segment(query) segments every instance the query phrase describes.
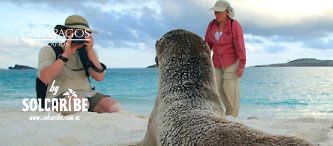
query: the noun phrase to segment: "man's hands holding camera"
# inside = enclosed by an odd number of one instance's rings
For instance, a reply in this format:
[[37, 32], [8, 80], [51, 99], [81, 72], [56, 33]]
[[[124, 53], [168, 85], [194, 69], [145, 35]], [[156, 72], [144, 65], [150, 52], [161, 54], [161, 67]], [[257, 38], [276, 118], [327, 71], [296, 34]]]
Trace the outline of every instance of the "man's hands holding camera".
[[[64, 45], [64, 53], [62, 55], [63, 57], [68, 58], [73, 54], [79, 49], [83, 47], [83, 46], [87, 46], [84, 48], [88, 51], [87, 52], [93, 49], [93, 47], [94, 41], [92, 35], [88, 33], [83, 33], [85, 34], [79, 33], [75, 33], [71, 32], [66, 41]], [[76, 40], [78, 39], [88, 39], [86, 40]], [[83, 35], [85, 36], [82, 36]]]
[[72, 43], [72, 38], [74, 37], [70, 36], [69, 36], [65, 43], [64, 48], [64, 53], [61, 55], [64, 57], [69, 58], [72, 54], [76, 52], [77, 50], [78, 49], [84, 46], [84, 44], [80, 44]]
[[86, 49], [88, 53], [90, 50], [93, 50], [94, 41], [92, 35], [90, 34], [86, 34], [85, 37], [85, 38], [89, 40], [86, 40], [84, 44], [86, 46], [85, 50]]

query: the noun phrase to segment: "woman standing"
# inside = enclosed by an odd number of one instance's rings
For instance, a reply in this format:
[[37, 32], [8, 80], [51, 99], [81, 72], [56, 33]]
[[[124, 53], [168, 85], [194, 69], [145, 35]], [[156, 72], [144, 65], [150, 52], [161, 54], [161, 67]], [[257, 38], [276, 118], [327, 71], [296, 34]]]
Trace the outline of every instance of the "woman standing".
[[237, 118], [239, 111], [240, 82], [239, 78], [242, 76], [246, 62], [246, 54], [243, 33], [242, 29], [238, 21], [232, 19], [234, 16], [234, 11], [229, 2], [224, 0], [220, 0], [215, 3], [215, 6], [210, 9], [214, 11], [216, 19], [212, 20], [209, 24], [206, 32], [205, 39], [210, 47], [213, 51], [213, 62], [215, 70], [215, 74], [218, 87], [219, 93], [226, 108], [226, 115], [231, 115]]

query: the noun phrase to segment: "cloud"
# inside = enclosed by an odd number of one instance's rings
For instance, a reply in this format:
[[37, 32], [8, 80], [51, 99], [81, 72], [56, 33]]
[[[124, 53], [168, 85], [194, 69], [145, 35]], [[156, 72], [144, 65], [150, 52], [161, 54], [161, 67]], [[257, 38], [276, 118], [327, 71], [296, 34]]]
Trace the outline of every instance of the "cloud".
[[155, 63], [154, 60], [155, 56], [155, 52], [145, 44], [143, 43], [134, 43], [128, 42], [129, 47], [130, 46], [138, 46], [138, 49], [131, 49], [135, 47], [125, 48], [119, 48], [115, 49], [103, 48], [100, 46], [97, 47], [97, 51], [98, 57], [99, 57], [101, 62], [106, 63], [107, 66], [113, 68], [135, 68], [146, 67]]
[[[52, 27], [57, 24], [63, 24], [67, 16], [73, 14], [78, 14], [83, 16], [88, 20], [91, 27], [99, 31], [99, 35], [94, 35], [95, 41], [99, 51], [103, 52], [103, 55], [108, 54], [122, 61], [118, 64], [116, 60], [111, 60], [111, 66], [120, 66], [121, 62], [127, 67], [139, 64], [143, 67], [153, 63], [154, 55], [154, 44], [163, 34], [173, 29], [181, 28], [189, 30], [203, 37], [208, 24], [214, 17], [213, 11], [207, 10], [214, 5], [215, 0], [142, 0], [138, 1], [128, 0], [105, 0], [91, 1], [87, 0], [73, 1], [60, 0], [56, 1], [32, 0], [16, 0], [6, 2], [12, 4], [24, 11], [16, 12], [26, 16], [23, 12], [34, 10], [29, 17], [33, 17], [35, 21], [26, 23], [26, 27]], [[333, 14], [332, 1], [323, 0], [319, 0], [314, 3], [310, 1], [292, 0], [294, 1], [282, 0], [234, 0], [230, 1], [236, 12], [236, 19], [240, 22], [244, 31], [247, 50], [250, 56], [258, 53], [263, 55], [287, 53], [294, 48], [298, 51], [311, 53], [316, 51], [325, 50], [322, 52], [333, 50]], [[135, 58], [133, 59], [125, 59], [119, 56], [126, 54], [126, 50], [129, 52], [127, 58]], [[42, 20], [43, 24], [38, 24], [37, 18]], [[47, 15], [39, 14], [43, 11], [47, 12]], [[48, 18], [54, 14], [54, 18]], [[144, 56], [142, 59], [138, 55]], [[267, 61], [260, 60], [262, 63]]]
[[333, 52], [332, 50], [328, 50], [310, 49], [305, 49], [298, 45], [294, 45], [280, 51], [274, 53], [263, 51], [247, 51], [247, 66], [262, 65], [269, 64], [282, 63], [286, 63], [293, 60], [301, 58], [315, 58], [324, 60], [331, 59], [331, 55]]
[[[314, 58], [326, 60], [327, 59], [332, 59], [331, 54], [333, 54], [333, 48], [332, 44], [330, 49], [318, 49], [316, 43], [315, 47], [308, 44], [310, 42], [296, 41], [298, 42], [282, 41], [276, 41], [276, 38], [265, 37], [250, 35], [245, 35], [246, 46], [247, 50], [247, 66], [262, 65], [267, 64], [282, 63], [286, 63], [289, 61], [301, 58]], [[333, 36], [329, 39], [333, 41]], [[324, 40], [328, 43], [329, 43], [329, 40]], [[317, 42], [315, 39], [313, 42]]]
[[[214, 5], [215, 0], [182, 0], [176, 1], [172, 0], [154, 1], [143, 0], [138, 3], [137, 1], [125, 0], [101, 0], [92, 2], [87, 0], [75, 1], [66, 1], [62, 0], [58, 1], [26, 0], [16, 0], [11, 2], [23, 7], [31, 6], [40, 7], [40, 9], [48, 10], [53, 7], [58, 13], [58, 10], [73, 12], [83, 14], [89, 18], [95, 20], [89, 22], [96, 22], [95, 16], [103, 17], [104, 25], [120, 25], [124, 27], [134, 27], [130, 24], [141, 24], [136, 28], [146, 30], [151, 26], [147, 22], [153, 23], [155, 21], [159, 22], [157, 26], [164, 26], [160, 24], [168, 24], [169, 28], [176, 28], [181, 27], [189, 29], [196, 33], [203, 35], [204, 31], [208, 23], [213, 17], [213, 12], [207, 9]], [[332, 1], [326, 0], [319, 0], [314, 3], [310, 1], [296, 0], [291, 1], [287, 0], [282, 0], [278, 1], [272, 0], [239, 0], [230, 2], [235, 9], [236, 13], [236, 18], [241, 22], [245, 32], [253, 35], [268, 36], [278, 35], [292, 37], [308, 37], [312, 36], [319, 37], [325, 37], [328, 32], [333, 32], [333, 16]], [[97, 24], [102, 24], [99, 20]]]
[[233, 4], [236, 10], [236, 17], [240, 19], [243, 24], [243, 26], [249, 33], [259, 35], [270, 36], [274, 35], [291, 36], [297, 37], [312, 36], [321, 37], [325, 36], [327, 31], [333, 32], [333, 28], [331, 27], [333, 24], [333, 16], [331, 15], [333, 11], [333, 2], [328, 0], [319, 0], [315, 2], [310, 1], [296, 0], [291, 1], [283, 0], [276, 1], [274, 0], [239, 0], [237, 1], [233, 1]]
[[40, 51], [35, 47], [42, 45], [37, 42], [35, 42], [17, 39], [13, 40], [12, 39], [4, 38], [5, 39], [0, 39], [0, 52], [1, 56], [0, 57], [0, 61], [1, 63], [0, 68], [7, 68], [16, 64], [27, 65], [35, 67], [37, 67], [38, 56], [36, 55]]

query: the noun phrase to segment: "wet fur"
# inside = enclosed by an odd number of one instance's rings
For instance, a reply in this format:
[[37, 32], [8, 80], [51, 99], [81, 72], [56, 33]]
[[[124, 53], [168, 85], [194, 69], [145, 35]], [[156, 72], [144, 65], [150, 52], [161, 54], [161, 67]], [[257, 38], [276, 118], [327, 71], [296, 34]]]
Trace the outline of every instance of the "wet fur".
[[159, 87], [155, 105], [150, 117], [146, 134], [144, 139], [140, 145], [143, 146], [177, 146], [181, 145], [190, 146], [223, 146], [221, 145], [231, 146], [252, 145], [250, 146], [287, 145], [293, 146], [298, 145], [310, 145], [312, 144], [304, 140], [293, 137], [277, 136], [270, 135], [250, 128], [242, 124], [228, 121], [225, 119], [221, 101], [217, 93], [216, 83], [214, 77], [214, 72], [210, 55], [210, 51], [203, 40], [197, 35], [188, 31], [179, 29], [171, 31], [164, 35], [156, 44], [157, 59], [159, 64]]

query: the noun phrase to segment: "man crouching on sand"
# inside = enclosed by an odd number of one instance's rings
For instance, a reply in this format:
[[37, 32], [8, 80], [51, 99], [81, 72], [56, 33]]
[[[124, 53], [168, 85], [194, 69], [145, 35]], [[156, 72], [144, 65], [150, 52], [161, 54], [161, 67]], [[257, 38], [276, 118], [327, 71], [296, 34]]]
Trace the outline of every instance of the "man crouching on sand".
[[99, 93], [92, 88], [90, 83], [89, 76], [100, 82], [104, 80], [105, 70], [106, 68], [104, 64], [100, 63], [94, 50], [94, 41], [91, 33], [97, 33], [97, 32], [89, 28], [88, 22], [82, 16], [76, 15], [72, 15], [67, 18], [64, 25], [57, 25], [54, 30], [56, 34], [67, 37], [65, 43], [59, 44], [50, 44], [42, 48], [39, 53], [38, 70], [38, 77], [42, 83], [44, 83], [47, 87], [45, 99], [52, 99], [57, 98], [59, 102], [44, 104], [47, 106], [53, 106], [61, 102], [66, 104], [67, 110], [60, 108], [56, 110], [65, 115], [78, 112], [74, 110], [75, 100], [80, 99], [81, 103], [83, 102], [89, 107], [84, 107], [89, 111], [101, 113], [110, 112], [117, 112], [122, 108], [120, 104], [109, 96]]

